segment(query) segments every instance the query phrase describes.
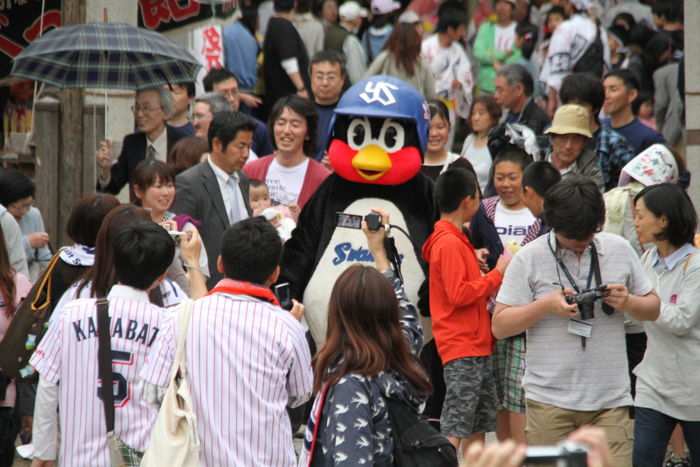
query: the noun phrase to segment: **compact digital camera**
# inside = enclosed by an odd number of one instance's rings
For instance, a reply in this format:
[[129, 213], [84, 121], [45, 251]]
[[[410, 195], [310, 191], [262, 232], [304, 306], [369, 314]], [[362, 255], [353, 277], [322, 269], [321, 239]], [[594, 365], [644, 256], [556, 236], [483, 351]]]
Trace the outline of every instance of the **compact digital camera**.
[[562, 467], [586, 467], [588, 450], [585, 445], [568, 441], [564, 441], [556, 446], [538, 446], [528, 447], [526, 458], [523, 462], [523, 466], [544, 465]]

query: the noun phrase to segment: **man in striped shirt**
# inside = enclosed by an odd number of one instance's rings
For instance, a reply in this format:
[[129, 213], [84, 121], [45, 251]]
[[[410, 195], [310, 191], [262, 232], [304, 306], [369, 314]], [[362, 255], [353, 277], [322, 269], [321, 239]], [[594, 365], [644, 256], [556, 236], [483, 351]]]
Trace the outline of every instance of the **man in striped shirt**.
[[[198, 423], [201, 464], [209, 466], [232, 465], [250, 466], [257, 465], [291, 466], [296, 464], [290, 421], [285, 408], [298, 406], [310, 397], [312, 386], [311, 358], [304, 331], [297, 318], [303, 313], [303, 306], [296, 301], [291, 312], [282, 309], [269, 289], [279, 275], [282, 246], [276, 229], [261, 217], [241, 221], [228, 228], [223, 237], [221, 252], [217, 266], [225, 277], [208, 295], [194, 303], [191, 322], [186, 337], [186, 359], [188, 378]], [[174, 319], [158, 336], [141, 376], [146, 382], [159, 386], [167, 385], [176, 348], [177, 324]]]
[[[600, 231], [605, 221], [604, 201], [594, 182], [578, 175], [561, 180], [545, 194], [544, 217], [552, 231], [524, 246], [513, 258], [503, 280], [492, 322], [493, 333], [498, 339], [528, 331], [523, 384], [526, 399], [527, 421], [526, 435], [529, 443], [536, 445], [556, 444], [581, 425], [597, 425], [605, 430], [616, 467], [632, 465], [632, 426], [627, 407], [632, 404], [627, 367], [623, 310], [640, 321], [657, 319], [660, 307], [659, 299], [645, 275], [637, 256], [628, 242], [621, 237]], [[595, 301], [594, 317], [580, 317], [578, 305], [566, 303], [563, 288], [570, 294], [606, 283], [610, 296]]]
[[[117, 281], [108, 294], [110, 320], [115, 418], [114, 433], [119, 439], [139, 453], [146, 449], [157, 410], [146, 402], [135, 388], [139, 373], [165, 318], [165, 311], [149, 303], [148, 291], [160, 283], [173, 259], [175, 248], [173, 240], [161, 226], [149, 221], [126, 224], [116, 237], [112, 246]], [[98, 339], [96, 299], [77, 299], [66, 305], [52, 324], [30, 361], [44, 381], [59, 386], [59, 412], [61, 432], [60, 465], [107, 467], [111, 466], [107, 442], [103, 404], [99, 393], [102, 389], [98, 380]], [[37, 405], [37, 409], [55, 411], [55, 405]]]

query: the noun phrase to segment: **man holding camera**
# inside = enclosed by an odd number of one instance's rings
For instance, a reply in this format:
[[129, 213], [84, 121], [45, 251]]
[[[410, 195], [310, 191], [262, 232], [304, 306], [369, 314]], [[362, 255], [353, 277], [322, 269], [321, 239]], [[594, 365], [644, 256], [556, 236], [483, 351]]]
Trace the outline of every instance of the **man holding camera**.
[[526, 369], [523, 381], [527, 410], [526, 436], [531, 445], [555, 444], [580, 425], [597, 425], [605, 430], [616, 466], [631, 466], [632, 426], [627, 407], [632, 404], [626, 356], [623, 309], [638, 320], [655, 320], [659, 314], [660, 302], [629, 243], [619, 236], [601, 232], [605, 219], [605, 201], [592, 180], [578, 176], [564, 178], [547, 192], [544, 203], [544, 217], [552, 231], [523, 247], [512, 260], [503, 280], [492, 322], [494, 337], [503, 338], [527, 331]]

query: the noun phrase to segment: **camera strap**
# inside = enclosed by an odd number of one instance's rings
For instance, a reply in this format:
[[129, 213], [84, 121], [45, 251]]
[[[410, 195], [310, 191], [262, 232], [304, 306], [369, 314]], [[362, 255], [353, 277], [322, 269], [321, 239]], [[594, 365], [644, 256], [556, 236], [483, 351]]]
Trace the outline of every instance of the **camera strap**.
[[396, 248], [394, 238], [390, 236], [388, 231], [385, 236], [383, 241], [385, 250], [390, 264], [392, 269], [396, 274], [401, 282], [403, 283], [403, 279], [401, 271], [401, 259], [399, 254]]
[[[595, 276], [596, 286], [602, 285], [602, 281], [597, 251], [594, 241], [591, 241], [590, 247], [591, 261], [585, 290], [590, 288], [593, 277]], [[563, 272], [575, 291], [580, 294], [581, 290], [573, 278], [563, 261], [556, 253], [551, 244], [551, 239], [548, 239], [548, 245], [552, 254], [554, 257], [559, 269]], [[555, 236], [554, 241], [556, 246], [559, 246]], [[549, 233], [551, 238], [552, 232]]]

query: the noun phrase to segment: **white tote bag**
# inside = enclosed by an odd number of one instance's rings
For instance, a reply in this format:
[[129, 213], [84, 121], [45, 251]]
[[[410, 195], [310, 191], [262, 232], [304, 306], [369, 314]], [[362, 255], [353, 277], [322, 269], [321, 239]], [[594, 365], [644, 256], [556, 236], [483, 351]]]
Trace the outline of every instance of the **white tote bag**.
[[141, 467], [195, 467], [200, 465], [199, 455], [200, 447], [197, 428], [197, 422], [193, 407], [190, 391], [187, 379], [185, 348], [185, 342], [188, 328], [191, 320], [192, 300], [188, 300], [181, 306], [178, 316], [178, 326], [177, 347], [170, 382], [166, 390], [151, 436], [150, 443], [141, 462]]

